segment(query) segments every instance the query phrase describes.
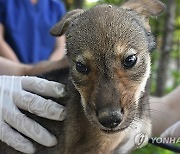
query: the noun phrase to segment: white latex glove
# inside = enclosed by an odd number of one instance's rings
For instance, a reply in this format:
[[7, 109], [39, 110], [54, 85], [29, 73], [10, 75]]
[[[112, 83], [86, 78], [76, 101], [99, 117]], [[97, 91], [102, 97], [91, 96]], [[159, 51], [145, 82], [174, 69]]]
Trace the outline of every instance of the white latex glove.
[[[31, 138], [35, 141], [45, 146], [54, 146], [57, 142], [56, 138], [51, 134], [44, 128], [34, 121], [30, 119], [20, 112], [19, 108], [25, 110], [27, 110], [32, 113], [45, 118], [56, 120], [63, 120], [65, 116], [65, 112], [64, 107], [50, 100], [47, 100], [37, 95], [36, 94], [58, 98], [59, 97], [63, 97], [65, 93], [64, 90], [64, 85], [55, 82], [49, 81], [35, 77], [24, 77], [4, 76], [0, 76], [0, 140], [6, 143], [10, 146], [19, 151], [26, 153], [35, 153], [35, 148], [32, 143], [15, 130], [17, 130], [23, 134]], [[13, 127], [14, 129], [10, 128]]]
[[177, 122], [167, 129], [161, 134], [161, 137], [172, 137], [179, 138], [180, 136], [180, 121]]

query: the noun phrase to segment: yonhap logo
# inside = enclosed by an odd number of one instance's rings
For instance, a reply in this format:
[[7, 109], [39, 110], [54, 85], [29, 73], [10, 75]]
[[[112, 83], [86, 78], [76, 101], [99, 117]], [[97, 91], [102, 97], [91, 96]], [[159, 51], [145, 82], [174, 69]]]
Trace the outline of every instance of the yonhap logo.
[[149, 139], [148, 134], [146, 133], [139, 133], [135, 136], [134, 140], [135, 144], [137, 147], [137, 148], [141, 148], [147, 144]]
[[[180, 136], [179, 138], [171, 137], [150, 137], [151, 142], [154, 143], [160, 143], [171, 144], [175, 144], [180, 143]], [[137, 148], [141, 148], [147, 144], [149, 139], [148, 134], [146, 133], [139, 133], [135, 136], [134, 141], [134, 142], [137, 147]]]
[[180, 136], [179, 138], [171, 137], [151, 137], [151, 142], [154, 143], [162, 143], [171, 144], [175, 144], [180, 143]]

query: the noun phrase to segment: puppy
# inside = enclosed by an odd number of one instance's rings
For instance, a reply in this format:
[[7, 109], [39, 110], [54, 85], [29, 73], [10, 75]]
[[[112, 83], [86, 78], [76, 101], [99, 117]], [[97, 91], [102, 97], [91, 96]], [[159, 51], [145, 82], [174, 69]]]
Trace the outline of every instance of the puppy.
[[[147, 143], [148, 138], [151, 134], [151, 122], [149, 112], [148, 93], [145, 89], [150, 73], [150, 52], [155, 46], [154, 38], [151, 33], [148, 18], [151, 16], [157, 16], [163, 11], [164, 6], [159, 0], [130, 0], [120, 7], [109, 5], [100, 5], [86, 11], [82, 10], [75, 10], [70, 12], [58, 23], [51, 29], [51, 34], [55, 36], [66, 34], [67, 42], [67, 54], [70, 66], [69, 78], [59, 70], [44, 75], [45, 78], [65, 83], [70, 97], [62, 103], [66, 104], [67, 112], [67, 116], [64, 122], [56, 122], [31, 116], [55, 135], [58, 139], [58, 144], [52, 148], [43, 147], [35, 143], [37, 147], [36, 153], [41, 154], [95, 154], [128, 153], [140, 145], [135, 143], [138, 133], [145, 133], [147, 137], [143, 144]], [[1, 142], [0, 147], [3, 154], [14, 154], [19, 153]]]

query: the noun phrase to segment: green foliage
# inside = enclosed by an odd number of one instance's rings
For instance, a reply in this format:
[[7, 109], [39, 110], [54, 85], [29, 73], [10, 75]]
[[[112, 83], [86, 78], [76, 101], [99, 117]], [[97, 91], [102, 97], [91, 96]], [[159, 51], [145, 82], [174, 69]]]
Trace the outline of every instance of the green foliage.
[[177, 79], [177, 83], [179, 86], [180, 82], [180, 72], [178, 71], [172, 71], [172, 76], [173, 76], [176, 81]]
[[156, 79], [157, 65], [157, 60], [158, 60], [160, 55], [158, 54], [161, 53], [157, 50], [154, 50], [151, 54], [151, 91], [150, 89], [151, 95], [155, 95], [154, 94], [156, 90]]
[[[179, 79], [180, 81], [180, 8], [180, 1], [176, 1], [176, 10], [175, 25], [175, 29], [173, 34], [173, 38], [172, 43], [173, 41], [173, 46], [172, 50], [170, 54], [171, 55], [169, 65], [169, 68], [167, 68], [167, 72], [171, 72], [171, 76], [170, 77], [172, 81], [172, 84], [167, 87], [166, 88], [165, 93], [170, 92], [176, 87], [180, 84]], [[151, 18], [150, 21], [150, 26], [151, 24], [153, 34], [156, 36], [157, 40], [157, 48], [159, 51], [152, 55], [152, 68], [151, 72], [152, 76], [151, 85], [151, 94], [155, 94], [154, 93], [156, 89], [156, 82], [157, 70], [159, 59], [159, 54], [162, 47], [162, 42], [164, 35], [164, 28], [166, 23], [165, 22], [166, 12], [164, 12], [162, 16], [157, 19], [155, 18]], [[172, 68], [171, 66], [170, 68], [170, 63], [172, 67], [172, 62], [174, 64]], [[165, 3], [166, 5], [166, 1], [165, 0], [161, 0]]]
[[102, 3], [112, 4], [116, 5], [120, 5], [123, 1], [124, 0], [99, 0], [100, 5]]
[[175, 154], [175, 153], [168, 150], [163, 149], [159, 147], [149, 144], [148, 145], [140, 149], [138, 149], [131, 154]]
[[98, 4], [96, 3], [98, 2], [91, 2], [85, 1], [84, 5], [84, 9], [89, 9]]

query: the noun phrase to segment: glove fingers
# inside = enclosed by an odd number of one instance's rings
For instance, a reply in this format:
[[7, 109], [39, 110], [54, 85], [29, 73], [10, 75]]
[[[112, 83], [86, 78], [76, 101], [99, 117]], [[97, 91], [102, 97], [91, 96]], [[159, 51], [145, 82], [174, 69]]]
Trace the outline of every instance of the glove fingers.
[[177, 122], [170, 127], [165, 130], [161, 135], [161, 137], [174, 137], [178, 138], [180, 135], [180, 121]]
[[58, 120], [59, 121], [64, 120], [65, 116], [65, 112], [66, 113], [63, 106], [56, 103], [50, 100], [47, 100], [35, 94], [30, 93], [25, 91], [20, 92], [22, 93], [14, 93], [14, 101], [18, 108], [25, 110], [27, 110], [32, 113], [42, 117], [54, 120]]
[[50, 81], [43, 79], [35, 77], [23, 77], [22, 80], [22, 88], [27, 91], [39, 94], [39, 95], [52, 97], [56, 98], [63, 97], [65, 94], [64, 85], [56, 82]]
[[14, 130], [7, 124], [5, 123], [1, 123], [0, 128], [0, 140], [4, 142], [15, 149], [21, 152], [25, 153], [30, 154], [35, 152], [35, 149], [31, 142], [23, 137], [23, 136]]
[[15, 112], [17, 113], [8, 113], [8, 116], [5, 117], [5, 121], [14, 128], [23, 134], [29, 137], [40, 144], [41, 144], [45, 146], [54, 146], [57, 142], [56, 138], [51, 134], [44, 128], [40, 125], [34, 121], [30, 119], [23, 114], [19, 112], [20, 113]]

